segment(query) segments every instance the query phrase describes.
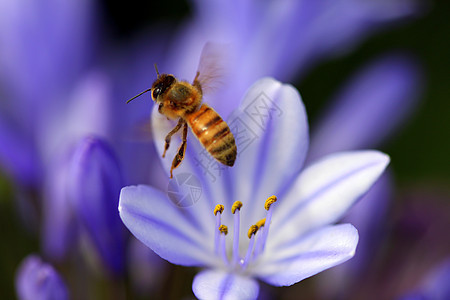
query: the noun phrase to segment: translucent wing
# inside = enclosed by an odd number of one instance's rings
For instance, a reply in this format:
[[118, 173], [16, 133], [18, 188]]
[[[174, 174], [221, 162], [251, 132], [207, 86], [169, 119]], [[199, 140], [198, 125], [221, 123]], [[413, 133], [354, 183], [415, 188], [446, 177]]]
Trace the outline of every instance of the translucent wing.
[[222, 44], [218, 43], [208, 42], [204, 46], [202, 51], [198, 68], [198, 72], [195, 81], [199, 82], [202, 88], [203, 93], [207, 93], [219, 88], [220, 85], [223, 84], [223, 80], [228, 74], [228, 70], [226, 67], [226, 63], [229, 52], [228, 49], [229, 48], [226, 44]]

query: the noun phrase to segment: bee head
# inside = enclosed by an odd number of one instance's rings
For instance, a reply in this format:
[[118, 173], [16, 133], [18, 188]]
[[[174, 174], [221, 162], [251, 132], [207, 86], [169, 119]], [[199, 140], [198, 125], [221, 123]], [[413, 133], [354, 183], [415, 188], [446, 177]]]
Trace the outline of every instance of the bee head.
[[[152, 86], [152, 88], [146, 90], [133, 97], [126, 102], [127, 103], [128, 103], [134, 99], [135, 99], [141, 95], [150, 91], [151, 91], [151, 96], [153, 100], [153, 101], [157, 102], [159, 97], [159, 96], [163, 95], [166, 91], [176, 80], [174, 76], [170, 74], [160, 74], [158, 71], [156, 64], [155, 65], [155, 69], [157, 74], [157, 78], [154, 82]], [[160, 103], [160, 109], [162, 104], [163, 103]]]
[[166, 91], [176, 80], [174, 76], [169, 74], [160, 74], [162, 75], [158, 75], [158, 77], [154, 82], [151, 89], [151, 94], [153, 101], [157, 101], [158, 97], [164, 94]]

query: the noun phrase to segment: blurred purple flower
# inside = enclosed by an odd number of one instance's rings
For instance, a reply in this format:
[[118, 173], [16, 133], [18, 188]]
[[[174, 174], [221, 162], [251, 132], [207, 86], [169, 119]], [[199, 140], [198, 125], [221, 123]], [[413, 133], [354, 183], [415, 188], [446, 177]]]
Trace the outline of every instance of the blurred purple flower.
[[22, 0], [17, 1], [7, 0], [0, 3], [0, 93], [5, 100], [0, 103], [0, 164], [18, 183], [42, 193], [44, 210], [43, 246], [47, 257], [61, 259], [75, 242], [79, 230], [67, 191], [71, 184], [70, 161], [74, 145], [85, 136], [94, 135], [113, 143], [130, 182], [146, 182], [152, 176], [151, 182], [161, 183], [160, 163], [152, 144], [123, 143], [137, 120], [148, 118], [148, 102], [124, 109], [122, 101], [110, 101], [113, 94], [116, 99], [127, 99], [137, 91], [146, 88], [154, 77], [153, 63], [157, 61], [161, 71], [168, 71], [182, 78], [193, 79], [201, 47], [209, 40], [229, 43], [231, 47], [228, 76], [222, 87], [206, 99], [225, 117], [235, 108], [248, 86], [263, 75], [269, 75], [286, 80], [305, 73], [313, 65], [325, 57], [342, 53], [349, 50], [369, 34], [389, 23], [417, 13], [417, 3], [413, 1], [382, 1], [358, 3], [349, 0], [331, 1], [274, 1], [263, 3], [255, 1], [239, 3], [196, 1], [194, 18], [186, 23], [175, 37], [158, 28], [143, 35], [145, 42], [136, 39], [124, 52], [108, 53], [114, 61], [109, 70], [111, 81], [91, 62], [95, 60], [98, 22], [94, 19], [96, 11], [92, 1], [60, 1], [46, 0], [31, 4]]
[[364, 67], [345, 83], [319, 120], [321, 121], [313, 129], [309, 159], [313, 160], [326, 154], [338, 151], [375, 147], [394, 133], [397, 128], [411, 112], [418, 102], [422, 93], [423, 85], [420, 69], [414, 60], [405, 55], [398, 54], [384, 55]]
[[93, 137], [86, 137], [80, 141], [75, 148], [71, 163], [70, 191], [69, 192], [73, 207], [82, 223], [86, 228], [101, 258], [114, 274], [119, 274], [123, 273], [125, 256], [124, 254], [125, 242], [123, 227], [119, 217], [115, 214], [118, 202], [118, 195], [124, 184], [122, 173], [117, 158], [108, 144], [100, 139]]
[[[84, 136], [96, 136], [105, 139], [109, 136], [110, 115], [107, 102], [109, 98], [108, 85], [104, 76], [94, 73], [84, 79], [69, 98], [69, 103], [66, 108], [48, 117], [41, 125], [43, 130], [40, 134], [40, 142], [41, 156], [46, 163], [43, 182], [43, 226], [42, 230], [43, 238], [43, 249], [46, 255], [56, 260], [65, 259], [66, 252], [76, 243], [77, 223], [79, 210], [74, 210], [74, 205], [73, 197], [77, 198], [81, 191], [74, 191], [73, 186], [76, 178], [73, 173], [74, 167], [73, 161], [77, 145], [82, 144]], [[113, 199], [117, 199], [120, 186], [117, 181], [122, 174], [111, 173], [110, 177], [103, 178], [110, 180], [117, 180], [112, 182], [102, 182], [102, 186], [97, 189], [106, 188], [104, 192], [96, 195], [105, 197], [107, 193], [111, 191], [108, 187], [116, 187], [117, 193], [116, 197], [109, 195]], [[97, 210], [101, 215], [95, 216], [93, 211], [88, 212], [100, 221], [106, 218], [116, 218], [113, 213], [108, 217], [104, 215], [109, 211], [106, 205], [106, 210]], [[104, 198], [101, 198], [94, 202], [108, 204]], [[86, 227], [96, 236], [95, 227]], [[114, 157], [114, 163], [111, 167], [117, 166], [118, 160]], [[107, 156], [112, 150], [108, 150], [102, 155]], [[104, 235], [104, 243], [109, 243]], [[89, 193], [95, 193], [95, 190], [88, 190]], [[110, 146], [102, 142], [105, 148]], [[97, 175], [101, 176], [99, 170], [93, 170], [98, 171]], [[99, 111], [105, 112], [99, 115]], [[110, 229], [114, 232], [114, 226]]]
[[19, 300], [64, 300], [69, 299], [66, 285], [60, 276], [51, 265], [45, 263], [36, 255], [30, 255], [24, 259], [18, 269], [16, 277], [16, 287], [17, 295]]
[[[341, 89], [333, 100], [331, 105], [319, 119], [319, 123], [312, 129], [311, 147], [307, 161], [312, 161], [325, 155], [337, 151], [362, 149], [368, 147], [376, 147], [391, 136], [417, 105], [422, 94], [423, 86], [420, 69], [416, 62], [408, 56], [397, 54], [390, 54], [382, 57], [372, 62], [354, 75]], [[389, 208], [392, 192], [392, 183], [388, 172], [349, 212], [343, 221], [352, 223], [359, 230], [360, 236], [359, 247], [354, 259], [350, 262], [332, 270], [322, 275], [320, 285], [320, 292], [325, 295], [332, 296], [340, 295], [345, 298], [351, 292], [348, 286], [359, 278], [369, 264], [383, 237], [385, 226], [380, 226], [380, 220], [384, 219]]]
[[[169, 263], [156, 254], [137, 239], [131, 236], [128, 246], [129, 248], [127, 252], [128, 254], [127, 261], [128, 273], [130, 277], [133, 291], [137, 293], [140, 296], [145, 297], [159, 290], [164, 283], [169, 277]], [[116, 211], [117, 213], [117, 206]]]
[[[0, 3], [0, 73], [2, 98], [7, 100], [0, 103], [0, 143], [2, 147], [0, 154], [0, 164], [5, 165], [10, 173], [19, 183], [36, 186], [41, 183], [43, 170], [48, 162], [42, 155], [42, 144], [47, 141], [48, 133], [43, 125], [48, 119], [52, 119], [61, 114], [61, 110], [70, 105], [67, 97], [74, 84], [85, 70], [92, 55], [93, 37], [95, 31], [91, 28], [94, 23], [92, 18], [93, 8], [90, 1], [63, 1], [48, 0], [32, 3], [23, 0], [15, 1], [7, 0]], [[67, 101], [61, 101], [62, 97]]]
[[439, 300], [450, 299], [450, 259], [447, 259], [442, 262], [433, 268], [423, 279], [420, 285], [413, 291], [399, 298], [399, 299], [404, 300]]
[[[382, 173], [389, 161], [387, 155], [374, 151], [342, 152], [327, 157], [301, 171], [309, 143], [306, 113], [298, 92], [291, 86], [282, 84], [270, 78], [264, 78], [255, 83], [249, 90], [239, 108], [233, 113], [228, 122], [236, 138], [239, 154], [234, 167], [225, 169], [213, 163], [206, 165], [197, 159], [205, 151], [196, 143], [189, 143], [185, 159], [174, 175], [188, 173], [199, 178], [204, 196], [191, 206], [182, 208], [175, 206], [163, 192], [148, 186], [130, 186], [122, 189], [119, 205], [120, 215], [124, 223], [136, 237], [162, 257], [175, 264], [209, 267], [195, 276], [192, 289], [198, 298], [256, 298], [259, 290], [255, 277], [275, 286], [291, 285], [345, 261], [353, 256], [358, 240], [358, 233], [351, 224], [334, 225], [354, 202], [364, 194]], [[152, 117], [155, 139], [158, 150], [162, 154], [164, 138], [170, 123], [154, 109]], [[244, 206], [231, 214], [221, 211], [216, 213], [217, 204], [224, 204], [227, 209], [231, 209], [234, 200], [240, 200]], [[229, 224], [233, 237], [227, 238], [218, 231], [221, 224]], [[274, 193], [279, 200], [263, 210], [263, 200]], [[265, 223], [252, 235], [246, 230], [265, 217]], [[255, 120], [255, 113], [264, 103], [267, 110]], [[171, 157], [176, 151], [172, 146], [166, 157]], [[164, 159], [163, 164], [169, 168], [170, 159]]]
[[42, 205], [43, 214], [42, 229], [44, 254], [55, 261], [64, 258], [68, 250], [76, 244], [81, 225], [90, 236], [101, 258], [112, 273], [122, 273], [124, 266], [124, 240], [120, 221], [116, 213], [116, 209], [120, 188], [124, 183], [122, 172], [118, 170], [118, 161], [109, 145], [102, 141], [82, 138], [86, 136], [96, 136], [108, 140], [112, 138], [112, 113], [110, 87], [107, 77], [89, 64], [95, 50], [94, 5], [89, 1], [69, 1], [63, 2], [48, 0], [33, 4], [8, 0], [1, 3], [0, 40], [4, 46], [0, 55], [2, 91], [10, 101], [2, 102], [0, 121], [0, 138], [3, 146], [0, 155], [0, 161], [5, 161], [7, 167], [18, 182], [32, 187], [43, 194]]
[[203, 46], [207, 41], [221, 42], [229, 45], [227, 56], [228, 77], [224, 81], [222, 88], [208, 98], [221, 115], [227, 117], [234, 107], [237, 107], [247, 88], [260, 77], [271, 76], [284, 81], [289, 81], [296, 76], [304, 74], [309, 68], [326, 57], [338, 55], [350, 50], [367, 36], [386, 25], [417, 13], [419, 5], [417, 1], [354, 1], [350, 0], [330, 1], [293, 1], [289, 0], [277, 1], [247, 1], [243, 4], [236, 1], [211, 1], [197, 0], [195, 4], [195, 19], [184, 27], [164, 62], [160, 63], [160, 70], [172, 73], [182, 78], [188, 79], [195, 77], [196, 63]]
[[[193, 18], [186, 21], [177, 32], [165, 24], [163, 28], [145, 31], [122, 51], [113, 54], [109, 64], [110, 70], [116, 80], [114, 94], [123, 99], [128, 99], [139, 91], [147, 89], [155, 77], [153, 63], [158, 63], [159, 71], [173, 74], [179, 78], [191, 81], [194, 77], [202, 47], [208, 42], [222, 43], [228, 45], [223, 54], [225, 76], [215, 91], [205, 95], [205, 100], [213, 106], [225, 119], [239, 103], [248, 87], [257, 79], [263, 76], [271, 76], [284, 81], [292, 81], [295, 76], [303, 75], [314, 65], [327, 57], [339, 55], [349, 51], [371, 34], [385, 27], [412, 16], [417, 16], [421, 6], [418, 1], [387, 1], [357, 2], [349, 0], [331, 1], [247, 1], [243, 3], [235, 1], [205, 1], [199, 0], [194, 2]], [[131, 143], [123, 143], [120, 156], [138, 158], [127, 160], [126, 167], [132, 182], [142, 182], [142, 178], [150, 178], [152, 184], [162, 187], [167, 184], [160, 172], [160, 164], [153, 147], [135, 140]], [[120, 110], [120, 117], [126, 125], [114, 130], [126, 136], [130, 135], [130, 128], [136, 125], [136, 121], [148, 120], [148, 101], [135, 101], [132, 107]], [[155, 172], [149, 176], [150, 165]]]
[[125, 249], [125, 238], [122, 224], [116, 213], [119, 192], [124, 183], [123, 176], [117, 159], [109, 145], [102, 140], [94, 137], [86, 137], [74, 146], [70, 155], [62, 160], [63, 166], [54, 172], [55, 178], [50, 190], [53, 194], [47, 195], [46, 199], [47, 203], [44, 207], [45, 218], [44, 229], [44, 246], [47, 254], [53, 255], [53, 259], [62, 259], [65, 253], [77, 240], [80, 229], [89, 236], [101, 260], [112, 274], [120, 274], [124, 271]]

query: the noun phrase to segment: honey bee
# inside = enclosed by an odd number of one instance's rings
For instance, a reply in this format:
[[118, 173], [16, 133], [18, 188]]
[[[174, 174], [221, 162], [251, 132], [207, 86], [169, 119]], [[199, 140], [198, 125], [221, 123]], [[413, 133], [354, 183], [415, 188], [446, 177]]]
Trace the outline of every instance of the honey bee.
[[164, 151], [162, 157], [164, 158], [167, 150], [170, 148], [171, 137], [183, 127], [182, 138], [182, 142], [172, 162], [170, 173], [170, 178], [173, 178], [173, 169], [177, 168], [181, 163], [184, 157], [186, 150], [187, 135], [189, 126], [193, 134], [197, 137], [201, 144], [209, 153], [213, 157], [218, 161], [223, 164], [230, 167], [234, 165], [237, 153], [237, 150], [234, 137], [227, 124], [213, 108], [202, 102], [203, 94], [203, 87], [209, 83], [215, 76], [214, 60], [211, 56], [212, 49], [214, 46], [209, 43], [205, 45], [202, 52], [198, 69], [192, 84], [185, 81], [180, 81], [171, 74], [160, 74], [155, 63], [155, 69], [157, 74], [157, 78], [153, 83], [151, 88], [144, 91], [127, 101], [127, 103], [145, 93], [151, 91], [152, 100], [158, 105], [158, 112], [172, 120], [178, 120], [177, 125], [166, 135]]

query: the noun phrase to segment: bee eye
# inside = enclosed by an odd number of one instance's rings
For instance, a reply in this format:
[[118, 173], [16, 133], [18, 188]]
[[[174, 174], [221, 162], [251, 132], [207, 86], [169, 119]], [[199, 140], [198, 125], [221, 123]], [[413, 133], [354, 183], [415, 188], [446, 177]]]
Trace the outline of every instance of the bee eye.
[[163, 107], [163, 103], [160, 103], [158, 109], [160, 112]]
[[155, 88], [152, 94], [153, 99], [156, 99], [160, 94], [161, 93], [161, 89], [158, 87], [159, 88]]

